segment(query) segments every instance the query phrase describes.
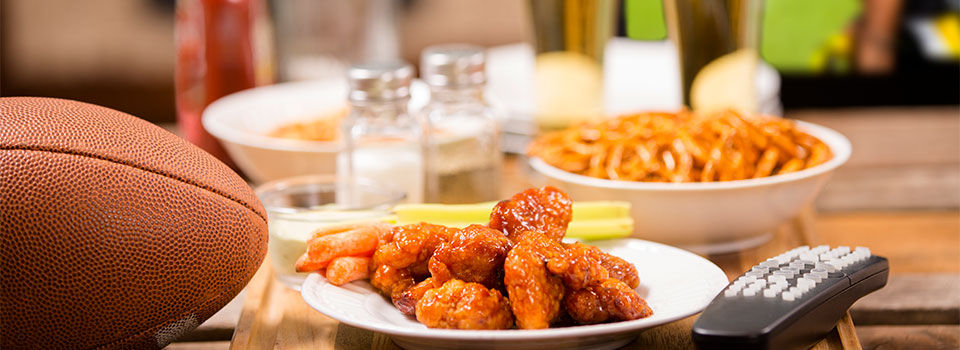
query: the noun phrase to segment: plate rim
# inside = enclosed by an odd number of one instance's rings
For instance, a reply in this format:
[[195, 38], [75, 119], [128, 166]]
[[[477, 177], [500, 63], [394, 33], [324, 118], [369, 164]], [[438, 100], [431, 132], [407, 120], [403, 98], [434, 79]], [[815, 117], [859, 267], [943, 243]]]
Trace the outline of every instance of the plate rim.
[[423, 329], [412, 329], [394, 326], [384, 326], [347, 320], [320, 311], [327, 308], [318, 305], [308, 294], [323, 284], [329, 284], [319, 273], [313, 272], [306, 277], [300, 289], [301, 298], [316, 311], [339, 322], [359, 328], [383, 333], [392, 336], [427, 339], [462, 340], [530, 341], [535, 340], [589, 336], [610, 335], [638, 331], [673, 322], [690, 316], [702, 311], [729, 283], [728, 277], [716, 264], [705, 258], [687, 250], [656, 242], [633, 238], [616, 239], [599, 241], [608, 244], [619, 241], [623, 244], [638, 243], [669, 251], [692, 258], [698, 259], [712, 270], [710, 279], [717, 278], [716, 292], [701, 305], [694, 305], [688, 309], [666, 318], [658, 319], [656, 323], [649, 324], [650, 319], [642, 319], [600, 324], [530, 330], [511, 329], [507, 330], [468, 330], [427, 328], [428, 332]]

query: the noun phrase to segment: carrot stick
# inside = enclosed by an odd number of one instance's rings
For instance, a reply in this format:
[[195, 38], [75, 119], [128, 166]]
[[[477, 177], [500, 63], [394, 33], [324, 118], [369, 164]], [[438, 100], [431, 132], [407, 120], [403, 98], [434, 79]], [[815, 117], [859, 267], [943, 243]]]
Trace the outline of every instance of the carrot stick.
[[337, 257], [368, 254], [376, 250], [379, 242], [379, 230], [373, 226], [368, 226], [349, 231], [313, 238], [307, 242], [307, 251], [308, 259], [314, 263], [325, 264]]
[[326, 278], [331, 284], [339, 286], [359, 279], [368, 278], [369, 274], [370, 257], [339, 257], [332, 260], [328, 266], [326, 272]]

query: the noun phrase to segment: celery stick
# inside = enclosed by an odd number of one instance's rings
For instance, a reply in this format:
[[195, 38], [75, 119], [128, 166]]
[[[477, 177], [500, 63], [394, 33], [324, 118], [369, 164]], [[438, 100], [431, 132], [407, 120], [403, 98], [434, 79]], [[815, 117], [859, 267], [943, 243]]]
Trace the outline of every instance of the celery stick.
[[621, 238], [630, 236], [633, 232], [633, 219], [629, 217], [612, 219], [571, 221], [568, 227], [566, 237], [590, 240]]
[[[626, 237], [632, 234], [633, 228], [633, 220], [630, 215], [630, 206], [629, 202], [603, 201], [591, 201], [589, 202], [574, 202], [573, 207], [573, 216], [567, 232], [567, 237], [589, 240]], [[460, 228], [473, 224], [486, 224], [489, 220], [490, 213], [496, 202], [487, 202], [483, 203], [450, 205], [440, 204], [404, 204], [398, 205], [393, 209], [396, 216], [396, 224], [401, 225], [425, 222]]]
[[573, 202], [573, 221], [586, 220], [621, 218], [630, 216], [630, 203], [623, 201], [583, 201], [583, 202]]
[[[486, 202], [474, 204], [405, 204], [397, 205], [394, 210], [398, 217], [399, 221], [406, 222], [423, 221], [432, 222], [436, 221], [453, 222], [472, 222], [479, 223], [488, 221], [491, 210], [496, 202]], [[621, 201], [586, 201], [573, 203], [573, 220], [604, 219], [623, 217], [629, 217], [630, 203]]]

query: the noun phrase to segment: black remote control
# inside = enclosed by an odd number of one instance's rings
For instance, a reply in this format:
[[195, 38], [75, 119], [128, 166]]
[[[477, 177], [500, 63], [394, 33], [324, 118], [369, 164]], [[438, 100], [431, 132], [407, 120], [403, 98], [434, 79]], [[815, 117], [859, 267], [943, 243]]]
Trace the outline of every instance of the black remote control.
[[803, 245], [760, 263], [728, 285], [707, 307], [693, 326], [692, 337], [698, 347], [706, 349], [806, 349], [824, 337], [855, 301], [886, 284], [889, 271], [887, 259], [871, 255], [869, 249], [862, 247], [852, 249], [843, 246], [830, 250], [829, 246], [808, 247]]

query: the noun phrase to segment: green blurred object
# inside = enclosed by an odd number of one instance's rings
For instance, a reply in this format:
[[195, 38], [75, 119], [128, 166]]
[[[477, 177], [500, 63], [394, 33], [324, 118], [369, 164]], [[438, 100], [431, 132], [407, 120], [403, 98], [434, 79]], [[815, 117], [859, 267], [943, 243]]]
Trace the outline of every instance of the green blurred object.
[[[831, 66], [823, 62], [824, 51], [832, 51], [831, 39], [844, 32], [862, 10], [861, 0], [767, 0], [762, 27], [761, 54], [765, 60], [781, 71], [796, 72], [819, 71]], [[837, 55], [843, 53], [831, 53]]]
[[[844, 71], [849, 69], [850, 39], [845, 31], [863, 10], [861, 0], [766, 0], [762, 20], [760, 50], [763, 59], [781, 71], [794, 72]], [[624, 0], [624, 12], [627, 36], [632, 39], [643, 40], [661, 40], [666, 38], [666, 30], [661, 0]], [[688, 0], [692, 1], [715, 1], [713, 0]]]
[[639, 40], [662, 40], [666, 38], [666, 30], [663, 11], [662, 0], [625, 0], [624, 5], [624, 12], [626, 27], [626, 34], [628, 38]]

